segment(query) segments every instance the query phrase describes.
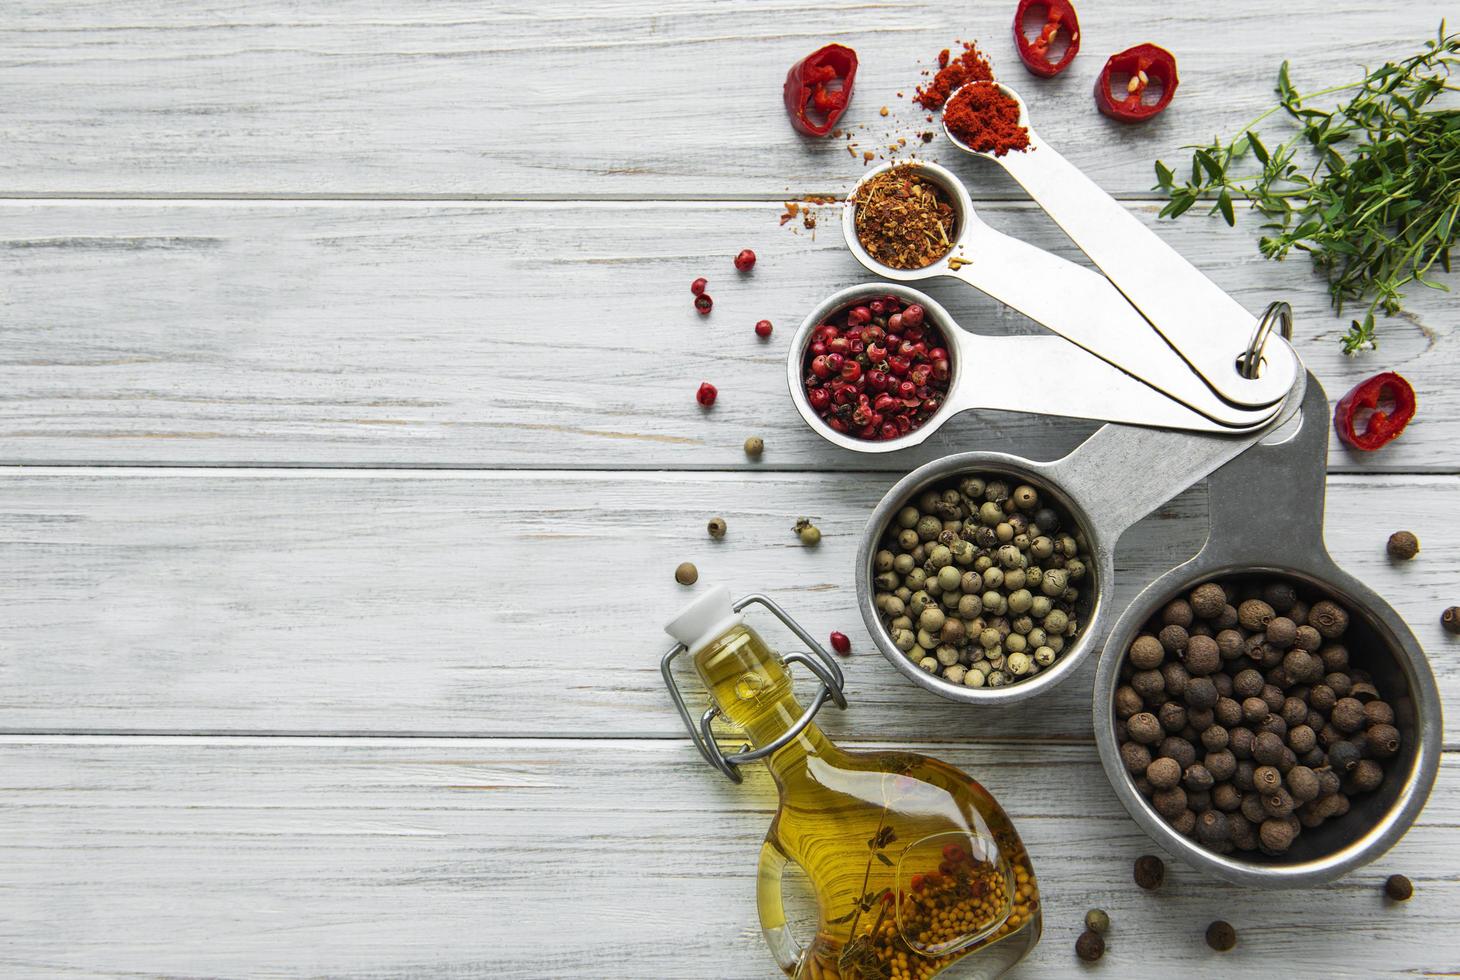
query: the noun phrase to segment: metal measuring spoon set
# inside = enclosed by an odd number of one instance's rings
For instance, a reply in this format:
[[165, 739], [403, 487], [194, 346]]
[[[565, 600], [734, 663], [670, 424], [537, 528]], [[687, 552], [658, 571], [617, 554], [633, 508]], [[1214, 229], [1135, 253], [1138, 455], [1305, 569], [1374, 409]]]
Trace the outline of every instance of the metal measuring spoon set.
[[[1104, 766], [1122, 801], [1144, 829], [1174, 853], [1233, 881], [1283, 886], [1331, 880], [1381, 854], [1414, 822], [1435, 779], [1442, 739], [1439, 694], [1422, 649], [1393, 607], [1336, 566], [1323, 546], [1322, 517], [1327, 445], [1328, 398], [1288, 345], [1292, 317], [1286, 303], [1273, 303], [1260, 318], [1251, 315], [1034, 133], [1017, 93], [999, 86], [1019, 103], [1030, 150], [989, 157], [1007, 170], [1102, 272], [1095, 272], [1004, 234], [979, 221], [962, 181], [940, 165], [917, 163], [918, 176], [941, 187], [955, 208], [954, 244], [947, 257], [921, 270], [898, 270], [879, 263], [860, 245], [855, 229], [856, 191], [849, 198], [842, 220], [848, 247], [861, 264], [885, 281], [840, 290], [812, 310], [795, 335], [786, 367], [792, 399], [806, 422], [829, 442], [857, 452], [882, 453], [920, 444], [962, 410], [985, 408], [1109, 421], [1067, 457], [1049, 463], [993, 452], [963, 452], [924, 464], [897, 483], [875, 508], [861, 539], [855, 570], [859, 606], [868, 631], [887, 660], [914, 683], [952, 701], [997, 706], [1026, 701], [1074, 674], [1086, 659], [1105, 646], [1094, 691], [1095, 728]], [[1218, 576], [1261, 572], [1285, 575], [1343, 599], [1362, 619], [1370, 640], [1369, 667], [1402, 706], [1404, 746], [1393, 783], [1371, 803], [1373, 822], [1328, 828], [1303, 857], [1284, 865], [1266, 865], [1207, 851], [1178, 834], [1134, 791], [1120, 761], [1111, 725], [1111, 702], [1126, 648], [1150, 615], [1177, 594]], [[1003, 688], [970, 688], [922, 670], [895, 646], [875, 606], [874, 562], [884, 534], [900, 508], [924, 490], [971, 472], [1032, 483], [1065, 510], [1087, 541], [1091, 558], [1077, 609], [1083, 629], [1052, 666]], [[805, 355], [816, 327], [846, 308], [886, 294], [924, 306], [926, 318], [948, 339], [949, 387], [945, 402], [922, 426], [892, 440], [863, 440], [832, 430], [810, 406], [803, 386]], [[1149, 584], [1128, 609], [1113, 608], [1114, 552], [1120, 533], [1184, 490], [1211, 476], [1211, 535], [1200, 556]], [[937, 303], [910, 285], [940, 276], [960, 280], [1043, 325], [1057, 336], [998, 337], [968, 333]], [[1034, 362], [1068, 383], [1037, 388], [991, 365]], [[897, 164], [886, 164], [863, 177], [864, 182]]]

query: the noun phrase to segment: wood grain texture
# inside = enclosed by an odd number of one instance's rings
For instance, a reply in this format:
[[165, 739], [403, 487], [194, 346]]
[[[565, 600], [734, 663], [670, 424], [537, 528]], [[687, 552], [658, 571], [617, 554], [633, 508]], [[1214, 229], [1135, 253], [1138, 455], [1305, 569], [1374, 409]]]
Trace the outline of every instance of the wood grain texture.
[[[589, 4], [265, 0], [255, 3], [9, 0], [0, 19], [0, 734], [0, 973], [7, 977], [773, 977], [753, 916], [753, 858], [775, 804], [764, 769], [733, 787], [700, 763], [673, 714], [658, 675], [662, 621], [691, 594], [671, 581], [674, 563], [695, 559], [702, 582], [772, 592], [815, 633], [850, 632], [849, 709], [820, 719], [842, 741], [894, 739], [969, 768], [1009, 807], [1033, 853], [1047, 906], [1046, 939], [1017, 977], [1087, 976], [1070, 951], [1086, 907], [1111, 911], [1107, 975], [1359, 976], [1460, 974], [1460, 744], [1453, 737], [1423, 819], [1387, 858], [1314, 892], [1267, 894], [1213, 882], [1175, 864], [1160, 897], [1130, 884], [1130, 861], [1153, 848], [1114, 800], [1090, 743], [1089, 668], [1030, 710], [970, 713], [903, 682], [873, 649], [855, 611], [851, 561], [867, 511], [901, 473], [927, 458], [974, 447], [1054, 458], [1094, 426], [987, 412], [957, 420], [921, 451], [874, 460], [830, 450], [797, 420], [784, 389], [784, 347], [804, 311], [833, 289], [869, 278], [846, 254], [830, 208], [816, 237], [776, 226], [785, 197], [844, 192], [865, 168], [842, 144], [796, 138], [778, 105], [785, 67], [828, 39], [854, 45], [863, 57], [851, 124], [868, 145], [928, 128], [904, 98], [928, 61], [957, 36], [979, 39], [1027, 100], [1043, 136], [1154, 225], [1151, 161], [1238, 127], [1268, 105], [1279, 61], [1308, 89], [1343, 81], [1428, 37], [1442, 12], [1425, 5], [1312, 0], [1202, 8], [1128, 0], [1083, 4], [1084, 53], [1060, 80], [1033, 82], [1014, 64], [1006, 4], [602, 0]], [[1420, 418], [1398, 443], [1372, 458], [1331, 451], [1328, 542], [1336, 558], [1394, 602], [1429, 652], [1452, 718], [1460, 708], [1456, 641], [1437, 627], [1460, 570], [1455, 301], [1428, 293], [1383, 327], [1380, 355], [1344, 360], [1322, 285], [1303, 262], [1264, 263], [1251, 220], [1235, 231], [1191, 217], [1160, 232], [1251, 310], [1285, 297], [1297, 308], [1297, 348], [1334, 397], [1381, 368], [1402, 371], [1420, 391]], [[1118, 127], [1093, 112], [1089, 88], [1107, 53], [1149, 39], [1177, 53], [1183, 86], [1171, 110], [1145, 127]], [[1133, 529], [1121, 544], [1116, 603], [1202, 544], [1207, 498], [1197, 487]], [[993, 226], [1069, 256], [1070, 245], [1002, 174], [936, 141], [928, 151], [963, 175]], [[929, 290], [966, 324], [996, 334], [1035, 329], [985, 298], [949, 285]], [[1238, 926], [1240, 947], [1220, 958], [1200, 942], [1205, 923], [1221, 916]], [[1425, 547], [1412, 565], [1389, 564], [1383, 538], [1403, 524]], [[1396, 870], [1416, 880], [1413, 902], [1385, 904], [1379, 883]], [[696, 318], [685, 285], [708, 274], [716, 312]], [[819, 550], [800, 548], [789, 525], [808, 513], [825, 531]], [[748, 245], [762, 257], [753, 278], [735, 276], [728, 258]], [[690, 398], [702, 378], [722, 389], [707, 415]], [[767, 439], [766, 459], [751, 466], [739, 448], [750, 433]], [[730, 521], [728, 539], [713, 544], [702, 529], [713, 513]], [[763, 316], [778, 328], [764, 345], [749, 330]]]
[[[546, 976], [770, 978], [779, 974], [760, 940], [753, 903], [755, 856], [775, 806], [775, 791], [761, 766], [735, 787], [705, 767], [684, 742], [520, 740], [9, 738], [0, 741], [0, 820], [5, 821], [0, 968], [8, 977], [163, 976], [542, 977]], [[1389, 855], [1338, 883], [1303, 892], [1266, 892], [1226, 885], [1171, 861], [1161, 894], [1142, 893], [1130, 880], [1133, 859], [1153, 849], [1109, 790], [1092, 746], [991, 741], [963, 747], [914, 744], [972, 772], [1011, 813], [1033, 858], [1045, 906], [1045, 937], [1016, 978], [1087, 976], [1071, 949], [1086, 908], [1105, 907], [1113, 924], [1102, 970], [1113, 975], [1271, 977], [1276, 963], [1292, 962], [1297, 976], [1447, 975], [1460, 963], [1460, 934], [1452, 927], [1460, 893], [1460, 815], [1453, 792], [1436, 794], [1416, 827]], [[1236, 950], [1220, 956], [1204, 947], [1202, 932], [1215, 917], [1232, 921], [1241, 936]], [[1407, 905], [1385, 903], [1381, 881], [1395, 871], [1411, 876], [1417, 892]], [[1460, 763], [1452, 753], [1444, 761], [1439, 785], [1454, 788]]]
[[[800, 420], [786, 391], [784, 353], [802, 316], [832, 290], [870, 279], [845, 250], [833, 207], [815, 239], [777, 227], [778, 204], [495, 204], [0, 203], [0, 458], [8, 462], [469, 467], [744, 468], [743, 439], [758, 433], [769, 447], [758, 468], [904, 469], [951, 451], [980, 447], [1051, 459], [1071, 449], [1094, 424], [986, 411], [959, 417], [918, 450], [870, 458], [829, 447]], [[1460, 453], [1446, 422], [1460, 414], [1454, 303], [1449, 295], [1420, 289], [1408, 317], [1384, 322], [1380, 354], [1346, 359], [1336, 342], [1347, 321], [1331, 316], [1322, 284], [1301, 259], [1274, 264], [1259, 257], [1251, 231], [1198, 220], [1160, 224], [1160, 233], [1252, 310], [1284, 297], [1297, 308], [1296, 347], [1335, 399], [1379, 368], [1400, 370], [1419, 391], [1420, 416], [1400, 440], [1377, 454], [1354, 454], [1333, 442], [1332, 468], [1456, 472]], [[994, 334], [1041, 329], [961, 283], [928, 287], [967, 328]], [[1037, 208], [1005, 204], [980, 209], [994, 227], [1073, 257], [1078, 254]], [[706, 274], [717, 306], [707, 319], [695, 314], [687, 286]], [[729, 257], [748, 244], [761, 256], [751, 277], [735, 274]], [[722, 394], [708, 414], [695, 405], [692, 393], [707, 378]], [[777, 325], [770, 342], [758, 341], [750, 326], [764, 316]], [[1068, 383], [1028, 368], [1031, 384]], [[1153, 225], [1155, 207], [1135, 211]]]
[[[0, 729], [12, 732], [198, 731], [678, 737], [684, 733], [662, 687], [657, 661], [669, 644], [660, 626], [694, 593], [673, 583], [675, 564], [695, 560], [701, 583], [772, 594], [818, 637], [838, 628], [853, 638], [855, 653], [847, 663], [851, 711], [825, 713], [831, 733], [960, 741], [989, 735], [1088, 738], [1092, 663], [1030, 710], [983, 713], [941, 701], [907, 682], [874, 650], [857, 613], [851, 566], [867, 512], [895, 480], [894, 474], [464, 473], [459, 474], [277, 471], [10, 471], [0, 484]], [[1328, 540], [1335, 558], [1393, 602], [1429, 652], [1451, 714], [1460, 711], [1460, 659], [1438, 616], [1452, 602], [1460, 545], [1460, 477], [1335, 477], [1329, 490]], [[1116, 608], [1146, 582], [1196, 551], [1206, 534], [1204, 489], [1179, 498], [1125, 536], [1118, 557]], [[1412, 564], [1392, 565], [1384, 555], [1384, 540], [1400, 521], [1418, 534], [1424, 551]], [[818, 549], [801, 547], [790, 526], [806, 513], [824, 530]], [[709, 540], [704, 522], [719, 513], [730, 525], [724, 541]], [[794, 644], [788, 633], [767, 628], [768, 637]]]
[[[1360, 63], [1404, 57], [1433, 33], [1444, 11], [1432, 5], [1315, 0], [1209, 7], [1108, 0], [1081, 7], [1082, 53], [1060, 79], [1035, 81], [1018, 65], [1010, 32], [1011, 3], [960, 5], [902, 0], [855, 4], [626, 0], [592, 4], [352, 2], [268, 0], [236, 9], [200, 0], [164, 4], [135, 0], [90, 5], [11, 0], [0, 28], [0, 90], [6, 91], [0, 194], [586, 197], [775, 197], [785, 192], [836, 192], [863, 167], [838, 141], [803, 140], [790, 129], [780, 102], [786, 69], [827, 40], [852, 45], [862, 60], [848, 122], [871, 147], [929, 126], [908, 101], [923, 69], [958, 37], [980, 40], [1001, 78], [1019, 86], [1045, 136], [1114, 193], [1145, 194], [1152, 184], [1152, 159], [1241, 126], [1272, 103], [1277, 67], [1288, 58], [1295, 81], [1309, 91], [1351, 81]], [[1097, 114], [1090, 92], [1106, 56], [1147, 39], [1169, 48], [1179, 59], [1182, 87], [1170, 111], [1144, 127], [1124, 127]], [[984, 178], [989, 193], [1020, 196], [1000, 174]]]

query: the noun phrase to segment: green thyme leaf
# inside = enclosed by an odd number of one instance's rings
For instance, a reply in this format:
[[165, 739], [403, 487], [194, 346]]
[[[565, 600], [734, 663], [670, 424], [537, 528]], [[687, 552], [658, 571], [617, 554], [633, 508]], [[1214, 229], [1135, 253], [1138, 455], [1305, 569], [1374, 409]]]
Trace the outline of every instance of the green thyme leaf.
[[[1267, 219], [1257, 246], [1265, 258], [1281, 260], [1292, 250], [1303, 251], [1327, 278], [1332, 306], [1339, 313], [1350, 303], [1368, 304], [1364, 317], [1354, 319], [1341, 342], [1346, 353], [1376, 348], [1375, 313], [1395, 314], [1402, 309], [1404, 288], [1415, 283], [1441, 289], [1449, 287], [1430, 278], [1435, 267], [1450, 271], [1450, 251], [1460, 233], [1460, 111], [1449, 98], [1437, 106], [1438, 97], [1460, 90], [1451, 80], [1460, 65], [1460, 34], [1446, 34], [1444, 22], [1418, 53], [1375, 69], [1355, 83], [1303, 94], [1293, 86], [1287, 61], [1278, 70], [1276, 92], [1280, 101], [1228, 140], [1185, 148], [1192, 152], [1190, 181], [1179, 184], [1171, 167], [1155, 162], [1156, 187], [1168, 197], [1160, 216], [1174, 219], [1191, 209], [1198, 200], [1213, 201], [1209, 212], [1234, 225], [1237, 203], [1245, 203]], [[1276, 113], [1284, 114], [1294, 129], [1271, 149], [1258, 135], [1258, 125]], [[1260, 169], [1254, 172], [1234, 166], [1250, 152]], [[1325, 97], [1345, 92], [1346, 101], [1325, 109]]]

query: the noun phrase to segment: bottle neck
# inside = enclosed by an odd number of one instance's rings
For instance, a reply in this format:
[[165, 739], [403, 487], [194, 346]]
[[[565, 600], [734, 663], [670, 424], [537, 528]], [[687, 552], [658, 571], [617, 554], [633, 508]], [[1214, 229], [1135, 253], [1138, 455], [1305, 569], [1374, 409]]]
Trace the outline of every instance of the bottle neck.
[[[791, 678], [785, 667], [754, 630], [740, 623], [696, 655], [694, 663], [722, 716], [743, 733], [754, 748], [764, 748], [793, 728], [806, 709], [794, 695]], [[764, 761], [781, 782], [793, 770], [803, 766], [807, 757], [834, 751], [832, 744], [812, 722]]]

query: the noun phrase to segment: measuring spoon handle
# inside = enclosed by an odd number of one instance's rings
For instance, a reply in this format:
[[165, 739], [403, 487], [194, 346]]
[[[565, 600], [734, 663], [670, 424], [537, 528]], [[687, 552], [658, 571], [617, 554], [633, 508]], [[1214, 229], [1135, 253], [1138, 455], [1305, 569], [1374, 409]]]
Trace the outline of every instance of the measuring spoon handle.
[[958, 346], [959, 374], [948, 400], [948, 415], [976, 408], [1108, 421], [1209, 433], [1236, 431], [1184, 406], [1114, 366], [1057, 337], [979, 335], [953, 329], [949, 340]]
[[1241, 406], [1273, 405], [1287, 395], [1300, 367], [1293, 352], [1280, 343], [1267, 345], [1265, 371], [1255, 380], [1240, 376], [1236, 364], [1255, 328], [1255, 318], [1097, 184], [1031, 131], [1030, 150], [994, 157], [1219, 395]]
[[1090, 526], [1111, 548], [1126, 529], [1244, 452], [1292, 418], [1304, 403], [1305, 375], [1300, 372], [1279, 412], [1269, 423], [1242, 434], [1218, 435], [1134, 428], [1126, 425], [1105, 425], [1065, 458], [1043, 465], [1050, 478], [1087, 507]]
[[1229, 427], [1244, 428], [1259, 424], [1272, 415], [1275, 407], [1253, 409], [1234, 406], [1222, 400], [1103, 275], [971, 219], [960, 241], [962, 253], [944, 266], [945, 272], [1021, 313], [1105, 361], [1125, 371], [1199, 413]]

